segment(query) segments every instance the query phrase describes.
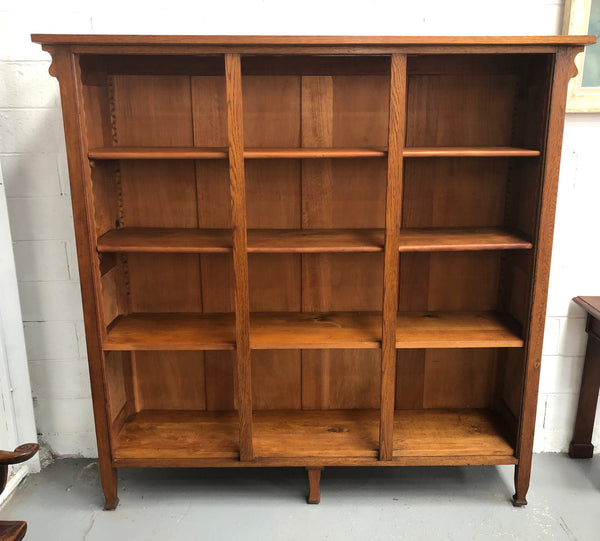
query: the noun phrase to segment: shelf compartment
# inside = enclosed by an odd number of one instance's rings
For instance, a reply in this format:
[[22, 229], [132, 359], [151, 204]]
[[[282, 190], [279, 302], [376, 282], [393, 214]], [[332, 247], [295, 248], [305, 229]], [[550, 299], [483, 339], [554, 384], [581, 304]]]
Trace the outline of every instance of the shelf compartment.
[[[251, 314], [250, 331], [250, 344], [252, 349], [377, 349], [381, 347], [381, 312], [339, 312], [317, 313], [279, 312], [258, 312]], [[105, 351], [120, 350], [224, 350], [235, 349], [234, 314], [162, 313], [135, 313], [116, 318], [109, 327], [104, 346]], [[409, 312], [398, 314], [396, 344], [397, 349], [438, 348], [523, 347], [523, 342], [519, 326], [510, 316], [490, 312]]]
[[403, 149], [403, 157], [408, 158], [452, 157], [533, 157], [540, 156], [541, 152], [538, 150], [508, 147], [491, 147], [483, 146], [481, 147], [407, 147]]
[[477, 348], [500, 347], [523, 347], [524, 344], [519, 324], [508, 315], [493, 312], [404, 312], [397, 315], [396, 349], [443, 348]]
[[[224, 159], [228, 159], [228, 149], [221, 147], [107, 147], [101, 148], [89, 149], [88, 159], [103, 160], [179, 160]], [[333, 158], [352, 158], [383, 157], [387, 156], [387, 150], [383, 148], [355, 148], [341, 147], [339, 148], [248, 148], [244, 150], [244, 157], [248, 159], [300, 159]]]
[[375, 410], [349, 410], [297, 410], [273, 411], [267, 410], [255, 411], [253, 415], [253, 430], [255, 455], [259, 458], [311, 457], [340, 457], [376, 459], [378, 455], [379, 439], [379, 412]]
[[532, 249], [532, 243], [516, 233], [500, 228], [491, 227], [489, 228], [412, 228], [402, 229], [400, 233], [400, 252], [424, 252], [457, 251], [510, 250], [521, 249]]
[[[384, 244], [384, 229], [249, 229], [248, 234], [248, 253], [363, 253], [382, 252]], [[232, 249], [232, 230], [222, 229], [163, 228], [144, 228], [126, 227], [107, 232], [98, 239], [97, 247], [99, 252], [186, 253], [229, 253]], [[401, 231], [399, 251], [407, 252], [465, 251], [531, 249], [532, 243], [517, 234], [500, 228], [409, 228]]]
[[244, 157], [247, 159], [307, 159], [330, 158], [362, 158], [383, 157], [387, 156], [387, 150], [383, 148], [249, 148], [244, 150]]
[[[383, 229], [297, 229], [250, 229], [248, 233], [248, 253], [314, 253], [383, 252], [384, 234]], [[126, 227], [110, 231], [99, 238], [97, 246], [99, 252], [196, 253], [227, 253], [232, 251], [232, 231], [225, 229], [160, 228], [134, 228]]]
[[170, 410], [142, 410], [127, 420], [115, 439], [113, 455], [114, 459], [151, 459], [212, 458], [239, 459], [239, 441], [238, 414], [234, 411], [192, 411]]
[[163, 160], [168, 159], [177, 160], [194, 159], [192, 160], [211, 159], [228, 159], [228, 149], [221, 147], [106, 147], [104, 148], [89, 149], [88, 155], [89, 159], [104, 160]]
[[[262, 461], [303, 458], [310, 459], [360, 459], [370, 461], [377, 460], [379, 441], [379, 410], [349, 410], [260, 410], [253, 413], [253, 430], [255, 457]], [[504, 436], [493, 412], [481, 409], [425, 410], [399, 410], [394, 412], [394, 445], [393, 462], [411, 458], [416, 463], [494, 463], [515, 464], [514, 449]], [[113, 456], [115, 460], [135, 460], [178, 459], [186, 461], [197, 459], [229, 459], [237, 462], [239, 455], [238, 414], [234, 411], [201, 411], [143, 410], [127, 420], [116, 438]]]
[[267, 312], [265, 313], [251, 313], [250, 322], [250, 344], [252, 349], [376, 349], [381, 347], [381, 314], [377, 312], [333, 312], [325, 313]]
[[98, 252], [183, 253], [227, 253], [232, 251], [232, 230], [222, 229], [165, 228], [149, 228], [126, 227], [112, 230], [99, 237], [97, 244]]
[[[354, 458], [377, 459], [379, 444], [379, 410], [353, 410], [322, 410], [256, 411], [253, 416], [254, 446], [257, 459], [310, 457], [329, 458]], [[477, 463], [496, 463], [515, 464], [514, 450], [504, 436], [492, 411], [481, 409], [424, 409], [420, 410], [398, 410], [394, 412], [393, 460], [401, 460], [406, 457], [421, 458], [428, 463], [427, 458], [440, 457], [440, 463], [452, 463], [452, 457], [459, 457], [459, 463], [470, 463], [465, 457], [478, 457]]]
[[442, 457], [491, 456], [504, 457], [507, 464], [516, 463], [513, 446], [506, 439], [494, 413], [485, 409], [426, 409], [422, 410], [396, 410], [394, 418], [394, 460], [404, 457]]
[[103, 346], [105, 351], [154, 350], [232, 350], [235, 344], [234, 313], [214, 313], [210, 314], [190, 313], [134, 313], [124, 316], [119, 316], [109, 325], [107, 336]]

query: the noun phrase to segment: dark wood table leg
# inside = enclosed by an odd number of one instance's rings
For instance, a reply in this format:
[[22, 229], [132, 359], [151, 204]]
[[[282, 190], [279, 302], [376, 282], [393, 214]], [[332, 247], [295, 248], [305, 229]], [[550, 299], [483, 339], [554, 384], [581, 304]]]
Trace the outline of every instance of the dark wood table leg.
[[578, 407], [574, 433], [569, 449], [569, 456], [573, 458], [592, 458], [594, 447], [591, 442], [600, 385], [600, 337], [593, 331], [598, 322], [594, 321], [592, 317], [588, 315], [588, 339]]
[[320, 504], [320, 483], [321, 473], [323, 469], [322, 467], [307, 467], [306, 469], [308, 473], [309, 483], [309, 494], [307, 499], [307, 503], [312, 504]]

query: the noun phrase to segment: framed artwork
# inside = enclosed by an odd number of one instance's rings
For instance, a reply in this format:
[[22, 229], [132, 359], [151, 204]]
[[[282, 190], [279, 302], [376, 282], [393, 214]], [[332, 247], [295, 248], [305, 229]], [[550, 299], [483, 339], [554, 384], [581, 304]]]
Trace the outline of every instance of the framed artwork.
[[[570, 81], [567, 105], [567, 112], [600, 112], [600, 42], [586, 47], [585, 53], [578, 54], [575, 62], [578, 70], [578, 75]], [[592, 34], [598, 36], [600, 32], [600, 0], [566, 0], [563, 24], [563, 33], [573, 35]]]

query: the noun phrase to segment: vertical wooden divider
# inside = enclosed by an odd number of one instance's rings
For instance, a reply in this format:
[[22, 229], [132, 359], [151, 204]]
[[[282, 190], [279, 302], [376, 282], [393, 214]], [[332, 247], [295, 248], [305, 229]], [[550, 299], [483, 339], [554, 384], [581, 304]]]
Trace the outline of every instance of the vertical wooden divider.
[[404, 146], [406, 121], [406, 55], [393, 54], [391, 58], [389, 123], [388, 128], [388, 162], [385, 221], [384, 283], [383, 291], [381, 380], [380, 447], [379, 460], [393, 460], [393, 437], [396, 367], [396, 327], [398, 304], [399, 270], [399, 248], [402, 206], [403, 160], [402, 154]]
[[252, 422], [252, 392], [250, 346], [249, 340], [250, 328], [246, 214], [246, 194], [243, 150], [244, 146], [241, 65], [239, 54], [227, 53], [225, 57], [226, 90], [227, 102], [227, 122], [229, 157], [230, 192], [231, 196], [233, 231], [233, 255], [236, 322], [235, 326], [236, 344], [236, 388], [240, 433], [240, 460], [249, 461], [253, 459]]

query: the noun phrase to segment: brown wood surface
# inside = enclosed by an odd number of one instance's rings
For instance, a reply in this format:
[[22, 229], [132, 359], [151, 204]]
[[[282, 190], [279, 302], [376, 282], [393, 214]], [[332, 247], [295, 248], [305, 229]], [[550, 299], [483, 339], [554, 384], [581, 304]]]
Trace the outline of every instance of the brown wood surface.
[[380, 157], [385, 157], [388, 152], [384, 149], [352, 148], [310, 148], [288, 149], [268, 148], [262, 149], [247, 149], [243, 150], [245, 159], [285, 158], [308, 159], [331, 158], [357, 158]]
[[[248, 229], [248, 253], [306, 253], [381, 252], [384, 248], [384, 230], [378, 229]], [[232, 249], [231, 230], [221, 229], [165, 228], [143, 228], [126, 227], [107, 232], [98, 239], [98, 252], [191, 253], [229, 253]], [[521, 236], [510, 231], [499, 228], [412, 228], [400, 230], [398, 246], [400, 252], [463, 251], [531, 249], [532, 243]]]
[[[589, 458], [593, 457], [594, 447], [592, 440], [593, 430], [600, 386], [600, 336], [588, 328], [588, 338], [577, 411], [573, 435], [569, 449], [569, 455], [573, 458]], [[588, 327], [592, 321], [588, 320]]]
[[[325, 312], [319, 313], [297, 312], [257, 312], [250, 315], [250, 348], [255, 349], [341, 349], [351, 348], [362, 349], [376, 349], [381, 347], [381, 312]], [[235, 348], [234, 314], [164, 313], [138, 313], [119, 317], [110, 327], [104, 346], [104, 350], [225, 350]], [[404, 312], [398, 314], [396, 333], [396, 348], [522, 347], [523, 343], [518, 326], [509, 316], [487, 312]]]
[[243, 149], [244, 144], [241, 67], [239, 54], [228, 54], [225, 58], [226, 92], [227, 96], [227, 125], [229, 156], [230, 186], [233, 230], [233, 264], [235, 280], [235, 311], [236, 383], [235, 387], [240, 427], [240, 460], [247, 461], [253, 459], [252, 418], [252, 382], [251, 378], [249, 297], [246, 210], [246, 194]]
[[560, 161], [568, 81], [573, 75], [572, 66], [577, 49], [561, 49], [556, 55], [550, 97], [548, 122], [544, 156], [542, 185], [535, 253], [535, 265], [533, 271], [529, 324], [529, 328], [525, 330], [526, 338], [526, 360], [523, 378], [523, 396], [519, 418], [518, 435], [516, 454], [519, 459], [519, 465], [515, 470], [515, 494], [513, 498], [515, 505], [526, 505], [526, 495], [529, 487], [537, 401], [548, 288]]
[[600, 321], [600, 296], [580, 296], [574, 298], [573, 301], [580, 306], [590, 315], [596, 319]]
[[66, 145], [69, 150], [67, 157], [71, 189], [71, 196], [76, 237], [78, 264], [82, 297], [84, 305], [84, 318], [95, 427], [99, 458], [99, 466], [105, 500], [105, 508], [114, 509], [118, 503], [116, 470], [112, 466], [111, 438], [108, 406], [105, 401], [104, 366], [101, 342], [105, 334], [99, 281], [100, 273], [95, 251], [96, 226], [91, 217], [90, 169], [84, 160], [87, 153], [87, 146], [83, 130], [83, 109], [80, 77], [75, 60], [68, 50], [60, 48], [53, 51], [53, 69], [59, 81]]
[[405, 158], [453, 157], [534, 157], [540, 155], [540, 151], [516, 148], [504, 147], [491, 147], [482, 146], [480, 147], [426, 147], [422, 148], [416, 147], [409, 147], [404, 149], [402, 153]]
[[27, 523], [23, 521], [0, 521], [0, 541], [20, 541], [24, 538], [27, 531]]
[[380, 411], [379, 454], [380, 460], [391, 460], [393, 453], [393, 440], [396, 367], [396, 345], [399, 275], [399, 252], [402, 204], [403, 170], [402, 150], [405, 137], [406, 79], [406, 55], [393, 55], [391, 59], [388, 141], [388, 171], [386, 189], [386, 211], [382, 325], [381, 384]]
[[167, 45], [172, 44], [191, 45], [195, 44], [246, 45], [351, 45], [355, 44], [366, 45], [393, 44], [472, 45], [482, 44], [497, 45], [526, 45], [531, 44], [576, 45], [591, 44], [595, 42], [595, 36], [500, 36], [496, 37], [484, 36], [242, 36], [220, 35], [213, 36], [169, 35], [146, 36], [142, 35], [119, 35], [53, 34], [32, 34], [31, 38], [35, 43], [56, 44], [142, 44]]
[[39, 36], [51, 54], [61, 87], [101, 474], [108, 509], [117, 504], [115, 467], [285, 465], [517, 464], [515, 504], [524, 505], [529, 481], [543, 323], [566, 91], [574, 54], [594, 37], [485, 37]]
[[[378, 433], [379, 415], [377, 410], [342, 410], [312, 411], [284, 410], [280, 411], [257, 411], [254, 415], [254, 438], [257, 461], [279, 458], [283, 461], [298, 458], [376, 459], [378, 455]], [[232, 412], [174, 411], [142, 411], [126, 423], [119, 435], [115, 451], [115, 459], [145, 459], [238, 458], [237, 416]], [[505, 460], [513, 454], [513, 449], [504, 438], [492, 413], [484, 409], [398, 410], [394, 417], [394, 460], [409, 457], [436, 457], [428, 463], [442, 463], [450, 457], [473, 457], [498, 456]]]

